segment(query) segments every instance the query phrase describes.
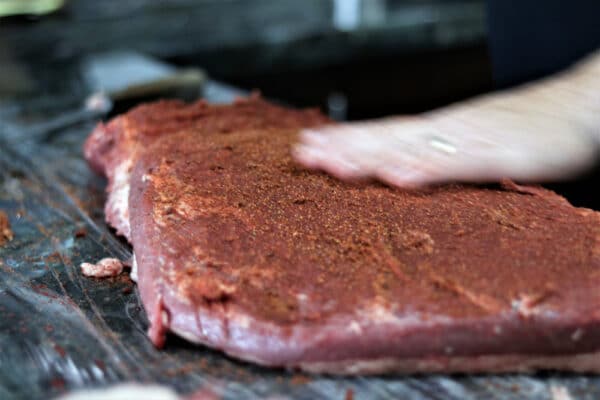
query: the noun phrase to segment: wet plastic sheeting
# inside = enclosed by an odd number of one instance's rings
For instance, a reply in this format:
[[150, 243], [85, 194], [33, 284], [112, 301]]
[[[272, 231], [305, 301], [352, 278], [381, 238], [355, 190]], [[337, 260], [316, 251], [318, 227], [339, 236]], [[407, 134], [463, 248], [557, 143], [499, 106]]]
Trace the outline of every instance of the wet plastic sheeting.
[[15, 238], [0, 250], [0, 398], [46, 399], [76, 388], [103, 386], [125, 381], [157, 382], [170, 385], [183, 394], [205, 389], [225, 399], [258, 398], [343, 399], [352, 392], [354, 398], [511, 399], [551, 399], [567, 391], [573, 399], [600, 399], [600, 379], [592, 376], [562, 374], [486, 376], [359, 377], [349, 378], [314, 376], [256, 367], [229, 359], [218, 352], [191, 345], [170, 336], [165, 349], [157, 351], [146, 338], [147, 321], [135, 287], [126, 274], [103, 280], [89, 279], [82, 276], [78, 266], [82, 261], [93, 261], [109, 256], [127, 259], [132, 250], [103, 223], [104, 180], [91, 173], [82, 157], [81, 144], [95, 123], [91, 121], [61, 130], [44, 142], [27, 141], [28, 121], [41, 121], [44, 117], [30, 107], [27, 112], [5, 114], [0, 122], [0, 208], [9, 215]]

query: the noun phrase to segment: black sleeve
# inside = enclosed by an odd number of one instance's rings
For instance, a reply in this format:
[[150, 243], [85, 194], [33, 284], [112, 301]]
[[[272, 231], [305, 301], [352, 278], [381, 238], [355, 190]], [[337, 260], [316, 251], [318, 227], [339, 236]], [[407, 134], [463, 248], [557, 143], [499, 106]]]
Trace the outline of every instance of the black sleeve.
[[487, 0], [487, 15], [489, 35], [489, 44], [495, 81], [498, 86], [505, 87], [550, 74], [566, 67], [590, 52], [600, 47], [600, 0], [520, 0], [516, 1], [504, 0]]

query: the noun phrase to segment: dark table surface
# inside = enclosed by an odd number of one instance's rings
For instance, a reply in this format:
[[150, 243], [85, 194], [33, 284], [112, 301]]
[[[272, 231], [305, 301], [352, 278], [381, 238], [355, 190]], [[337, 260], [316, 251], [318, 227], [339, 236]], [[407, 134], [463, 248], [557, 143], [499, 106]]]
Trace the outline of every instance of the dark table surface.
[[[47, 122], [79, 105], [83, 91], [70, 91], [71, 96], [52, 95], [3, 102], [0, 107], [0, 209], [8, 213], [15, 238], [0, 250], [0, 399], [46, 399], [77, 388], [105, 386], [126, 381], [156, 382], [168, 385], [185, 394], [206, 388], [222, 398], [290, 398], [309, 399], [326, 398], [343, 399], [352, 392], [355, 399], [389, 398], [460, 399], [568, 399], [559, 395], [569, 392], [572, 399], [600, 399], [600, 377], [553, 373], [534, 375], [436, 375], [414, 376], [336, 377], [303, 374], [262, 368], [233, 360], [215, 351], [189, 344], [170, 336], [166, 348], [160, 351], [154, 348], [146, 337], [147, 321], [135, 286], [127, 274], [103, 280], [89, 279], [80, 274], [79, 263], [111, 256], [126, 260], [131, 254], [131, 247], [115, 235], [103, 221], [103, 210], [105, 181], [91, 172], [82, 156], [81, 145], [97, 120], [88, 120], [41, 135], [48, 127]], [[210, 82], [205, 95], [209, 100], [225, 101], [230, 98], [230, 91]], [[66, 82], [61, 87], [71, 90]]]

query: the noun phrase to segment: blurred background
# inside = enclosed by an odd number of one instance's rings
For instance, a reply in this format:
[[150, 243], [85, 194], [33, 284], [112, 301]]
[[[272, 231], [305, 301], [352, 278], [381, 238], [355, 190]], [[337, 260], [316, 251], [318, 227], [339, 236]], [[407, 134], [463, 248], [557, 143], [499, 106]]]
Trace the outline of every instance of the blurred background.
[[[547, 45], [563, 47], [556, 55], [566, 54], [572, 60], [585, 53], [563, 33], [576, 28], [582, 13], [570, 12], [595, 0], [580, 0], [577, 7], [566, 7], [558, 0], [546, 3], [542, 10], [535, 0], [520, 2], [517, 11], [510, 2], [476, 0], [69, 0], [0, 0], [0, 124], [17, 123], [17, 127], [3, 136], [19, 140], [25, 137], [44, 138], [76, 123], [112, 116], [142, 101], [175, 96], [189, 101], [202, 96], [213, 102], [224, 102], [257, 89], [267, 98], [293, 107], [317, 106], [336, 120], [353, 120], [424, 111], [538, 76], [569, 64], [564, 60], [547, 57]], [[600, 171], [593, 171], [576, 181], [549, 185], [577, 205], [600, 208], [600, 195], [592, 194], [588, 186], [597, 183]], [[490, 43], [496, 43], [494, 54], [505, 54], [493, 79]], [[534, 24], [529, 23], [550, 9], [562, 19]], [[524, 76], [498, 76], [503, 71], [525, 70]], [[502, 33], [491, 40], [487, 28], [499, 26]], [[588, 15], [585, 27], [594, 26], [594, 15]], [[507, 27], [502, 15], [511, 15], [511, 25]], [[523, 60], [527, 68], [515, 67]]]
[[319, 106], [337, 118], [355, 119], [422, 111], [489, 90], [491, 86], [491, 71], [486, 47], [485, 0], [124, 0], [0, 0], [0, 101], [21, 96], [34, 96], [40, 101], [47, 96], [54, 103], [67, 98], [85, 97], [89, 91], [89, 69], [97, 68], [87, 58], [100, 54], [103, 67], [107, 52], [128, 51], [159, 59], [173, 66], [202, 68], [210, 78], [247, 90], [258, 89], [266, 96], [296, 106]]

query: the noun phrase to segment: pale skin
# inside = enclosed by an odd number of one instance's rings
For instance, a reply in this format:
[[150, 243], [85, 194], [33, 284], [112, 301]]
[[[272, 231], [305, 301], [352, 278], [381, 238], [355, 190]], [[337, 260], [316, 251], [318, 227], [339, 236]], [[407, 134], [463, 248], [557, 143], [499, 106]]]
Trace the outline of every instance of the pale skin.
[[419, 115], [324, 126], [301, 132], [300, 142], [293, 150], [295, 159], [308, 168], [323, 170], [341, 179], [348, 180], [375, 178], [393, 186], [404, 188], [417, 188], [429, 185], [450, 182], [493, 182], [508, 178], [521, 182], [539, 182], [569, 178], [591, 167], [596, 161], [600, 144], [600, 50], [562, 73], [516, 88], [479, 97]]

